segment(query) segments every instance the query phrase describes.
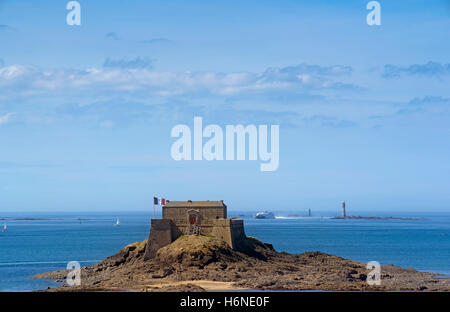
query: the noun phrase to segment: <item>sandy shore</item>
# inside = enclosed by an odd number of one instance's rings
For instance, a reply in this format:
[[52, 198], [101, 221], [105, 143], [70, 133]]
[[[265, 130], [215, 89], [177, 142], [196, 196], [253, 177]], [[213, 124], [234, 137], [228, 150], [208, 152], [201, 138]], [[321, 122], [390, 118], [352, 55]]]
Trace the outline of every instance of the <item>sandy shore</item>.
[[150, 289], [152, 288], [161, 289], [161, 288], [174, 287], [179, 288], [180, 286], [193, 285], [201, 288], [207, 291], [234, 291], [247, 290], [247, 288], [237, 287], [234, 282], [225, 282], [206, 280], [193, 280], [191, 281], [167, 282], [148, 285], [145, 286]]

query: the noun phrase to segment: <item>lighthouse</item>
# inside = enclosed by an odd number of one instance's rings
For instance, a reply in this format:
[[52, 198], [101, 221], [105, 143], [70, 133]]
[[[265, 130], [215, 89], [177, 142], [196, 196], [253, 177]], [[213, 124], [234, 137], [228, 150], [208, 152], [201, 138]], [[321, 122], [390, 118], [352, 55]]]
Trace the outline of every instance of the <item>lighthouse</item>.
[[346, 210], [345, 212], [346, 205], [345, 200], [342, 204], [342, 218], [346, 218]]

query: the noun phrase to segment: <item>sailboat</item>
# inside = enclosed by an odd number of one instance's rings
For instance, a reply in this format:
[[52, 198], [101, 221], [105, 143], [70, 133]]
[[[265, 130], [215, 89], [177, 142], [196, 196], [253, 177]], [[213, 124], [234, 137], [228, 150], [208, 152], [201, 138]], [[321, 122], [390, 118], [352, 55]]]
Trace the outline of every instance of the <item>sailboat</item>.
[[115, 226], [120, 226], [120, 222], [118, 217], [117, 220], [115, 224]]
[[6, 232], [7, 231], [7, 227], [6, 223], [3, 225], [2, 232]]

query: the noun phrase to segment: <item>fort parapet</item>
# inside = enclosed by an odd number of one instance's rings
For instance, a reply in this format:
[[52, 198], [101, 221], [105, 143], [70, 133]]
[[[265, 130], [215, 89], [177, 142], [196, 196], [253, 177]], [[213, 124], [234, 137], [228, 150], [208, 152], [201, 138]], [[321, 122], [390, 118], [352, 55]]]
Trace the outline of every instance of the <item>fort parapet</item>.
[[144, 260], [154, 258], [158, 250], [174, 241], [182, 235], [210, 235], [216, 237], [225, 241], [232, 249], [237, 250], [239, 245], [240, 241], [246, 238], [242, 219], [227, 219], [227, 206], [222, 201], [192, 201], [167, 201], [162, 210], [162, 219], [152, 219]]

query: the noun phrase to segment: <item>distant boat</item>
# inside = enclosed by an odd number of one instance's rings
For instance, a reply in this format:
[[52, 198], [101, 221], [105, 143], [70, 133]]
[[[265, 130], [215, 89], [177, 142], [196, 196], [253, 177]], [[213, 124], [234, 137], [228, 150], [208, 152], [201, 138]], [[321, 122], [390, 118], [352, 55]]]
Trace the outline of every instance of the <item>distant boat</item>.
[[275, 219], [275, 217], [274, 213], [265, 211], [263, 212], [258, 212], [255, 217], [255, 218], [260, 219]]
[[118, 217], [117, 220], [115, 224], [115, 226], [120, 226], [120, 222]]
[[2, 232], [6, 232], [7, 231], [7, 227], [6, 223], [3, 225]]

